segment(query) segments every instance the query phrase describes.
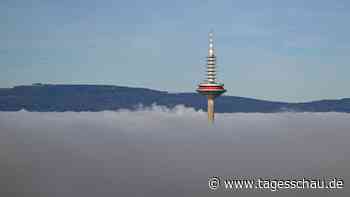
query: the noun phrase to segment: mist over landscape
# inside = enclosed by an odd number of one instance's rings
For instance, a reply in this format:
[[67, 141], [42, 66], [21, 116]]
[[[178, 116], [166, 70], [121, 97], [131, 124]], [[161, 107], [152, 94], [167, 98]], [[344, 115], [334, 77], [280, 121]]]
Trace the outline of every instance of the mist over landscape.
[[[202, 0], [150, 1], [83, 0], [1, 0], [0, 8], [0, 197], [207, 197], [211, 196], [280, 197], [349, 197], [350, 167], [350, 65], [349, 57], [350, 45], [350, 0], [302, 0], [284, 1], [270, 0]], [[303, 189], [296, 181], [305, 180], [315, 182]], [[265, 179], [264, 188], [259, 188], [256, 183]], [[225, 188], [228, 179], [232, 188]], [[321, 180], [326, 183], [314, 183]]]
[[[43, 196], [85, 197], [108, 196], [278, 196], [349, 196], [348, 187], [350, 159], [350, 125], [349, 121], [350, 115], [345, 113], [274, 113], [270, 114], [256, 113], [224, 113], [216, 115], [215, 125], [208, 125], [205, 112], [179, 106], [172, 109], [159, 106], [153, 106], [135, 111], [126, 110], [95, 112], [0, 112], [0, 192], [0, 196], [32, 197]], [[335, 177], [344, 179], [344, 189], [327, 192], [323, 190], [285, 190], [276, 192], [243, 190], [239, 192], [225, 190], [209, 191], [207, 181], [210, 176], [264, 178], [297, 178], [308, 177], [312, 178]]]

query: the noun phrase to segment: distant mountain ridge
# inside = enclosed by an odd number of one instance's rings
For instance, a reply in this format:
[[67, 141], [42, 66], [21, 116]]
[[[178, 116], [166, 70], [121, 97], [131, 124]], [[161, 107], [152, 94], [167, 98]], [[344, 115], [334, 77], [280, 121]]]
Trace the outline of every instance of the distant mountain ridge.
[[[138, 108], [141, 105], [146, 107], [155, 104], [172, 108], [177, 105], [183, 105], [187, 107], [192, 107], [197, 110], [201, 109], [206, 111], [206, 98], [196, 93], [170, 93], [163, 91], [141, 88], [106, 85], [62, 85], [40, 84], [32, 84], [34, 85], [17, 86], [10, 88], [0, 88], [0, 111], [18, 111], [24, 109], [28, 111], [50, 112], [55, 111], [61, 112], [64, 111], [97, 111], [127, 109], [133, 110]], [[215, 108], [216, 112], [221, 113], [246, 112], [256, 112], [269, 113], [290, 111], [297, 112], [343, 112], [350, 113], [350, 98], [334, 100], [323, 100], [308, 102], [298, 103], [278, 102], [261, 100], [234, 96], [222, 96], [216, 99]]]

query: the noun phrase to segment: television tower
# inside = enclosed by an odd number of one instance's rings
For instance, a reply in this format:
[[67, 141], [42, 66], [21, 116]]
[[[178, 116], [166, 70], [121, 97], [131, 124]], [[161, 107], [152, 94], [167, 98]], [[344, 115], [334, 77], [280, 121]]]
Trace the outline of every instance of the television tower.
[[216, 80], [216, 56], [214, 52], [213, 32], [209, 32], [209, 46], [207, 60], [207, 69], [206, 67], [207, 78], [204, 82], [199, 84], [197, 90], [197, 92], [207, 97], [208, 102], [207, 106], [208, 120], [211, 123], [215, 122], [214, 121], [214, 99], [222, 94], [227, 91], [224, 88], [224, 84], [222, 83], [218, 83]]

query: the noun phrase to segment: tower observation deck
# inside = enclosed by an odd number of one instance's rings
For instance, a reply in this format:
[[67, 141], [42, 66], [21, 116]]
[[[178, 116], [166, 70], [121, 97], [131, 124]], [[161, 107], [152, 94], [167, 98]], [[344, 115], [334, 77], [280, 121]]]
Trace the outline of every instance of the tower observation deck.
[[211, 31], [209, 34], [209, 44], [207, 60], [206, 74], [206, 80], [198, 85], [197, 92], [203, 95], [207, 96], [208, 102], [207, 108], [208, 116], [208, 120], [211, 124], [214, 120], [214, 99], [222, 94], [227, 91], [224, 88], [224, 84], [216, 81], [216, 56], [214, 51], [214, 47], [213, 34]]

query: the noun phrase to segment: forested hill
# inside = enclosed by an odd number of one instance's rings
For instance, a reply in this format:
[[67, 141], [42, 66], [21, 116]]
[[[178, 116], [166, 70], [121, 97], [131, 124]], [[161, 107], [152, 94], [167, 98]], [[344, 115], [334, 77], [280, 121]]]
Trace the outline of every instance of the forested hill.
[[[197, 109], [206, 110], [206, 98], [196, 93], [170, 93], [163, 91], [142, 88], [102, 85], [61, 85], [39, 84], [24, 86], [18, 86], [11, 88], [0, 88], [0, 111], [16, 111], [20, 110], [48, 112], [49, 111], [96, 111], [126, 109], [134, 110], [141, 105], [146, 107], [155, 104], [165, 106], [171, 108], [177, 105], [183, 105]], [[233, 96], [222, 96], [216, 99], [215, 108], [216, 112], [220, 113], [245, 112], [260, 112], [267, 113], [287, 111], [302, 112], [350, 112], [350, 98], [346, 98], [337, 100], [324, 100], [301, 103], [276, 102]]]

